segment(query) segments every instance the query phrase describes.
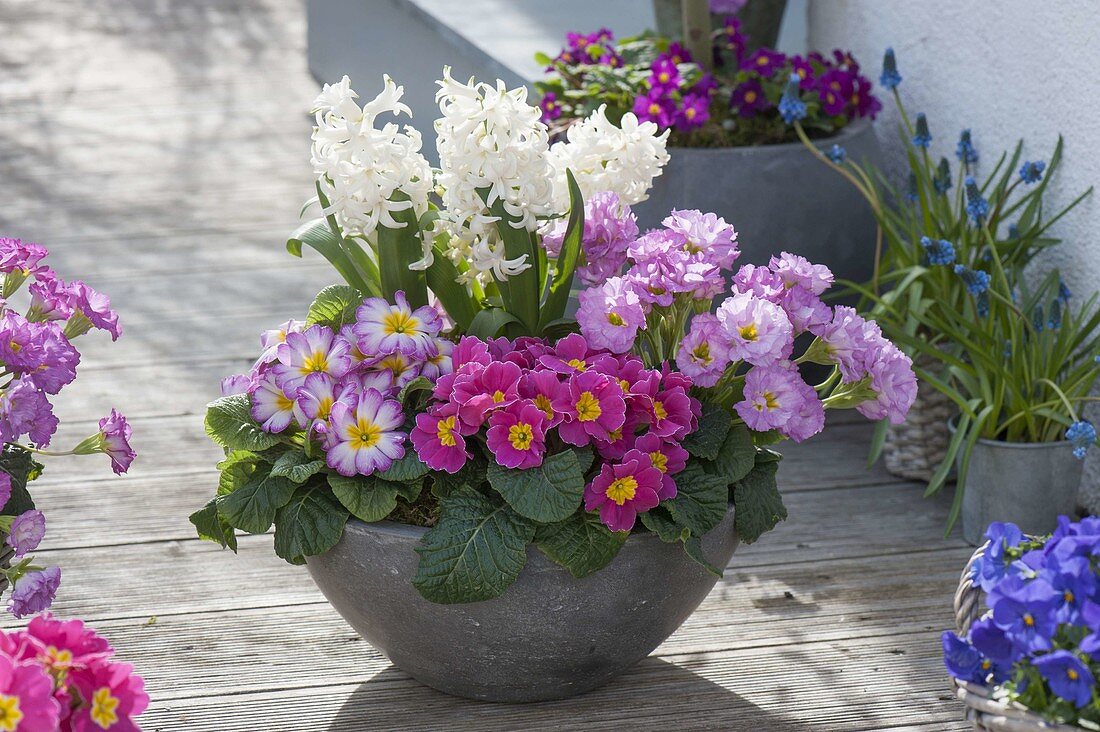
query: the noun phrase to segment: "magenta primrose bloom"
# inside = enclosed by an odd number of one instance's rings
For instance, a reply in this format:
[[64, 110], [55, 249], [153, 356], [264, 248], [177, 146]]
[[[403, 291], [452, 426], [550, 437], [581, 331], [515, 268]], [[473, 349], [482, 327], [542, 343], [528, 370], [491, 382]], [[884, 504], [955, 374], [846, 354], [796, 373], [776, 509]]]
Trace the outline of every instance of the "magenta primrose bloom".
[[476, 431], [463, 423], [459, 418], [457, 404], [445, 403], [428, 411], [417, 414], [415, 418], [415, 426], [409, 435], [414, 447], [421, 460], [433, 470], [441, 470], [453, 474], [464, 466], [469, 457], [464, 437]]
[[676, 103], [661, 92], [656, 90], [651, 91], [636, 98], [632, 110], [641, 122], [653, 122], [663, 129], [672, 126], [675, 121], [677, 112]]
[[356, 404], [352, 405], [337, 401], [332, 408], [330, 418], [330, 428], [326, 435], [327, 464], [342, 475], [350, 477], [357, 474], [368, 475], [386, 470], [395, 461], [405, 455], [405, 436], [400, 430], [404, 421], [400, 403], [395, 400], [387, 399], [376, 390], [368, 389], [360, 393]]
[[634, 526], [638, 513], [643, 513], [657, 506], [660, 502], [659, 493], [662, 487], [662, 473], [643, 455], [639, 452], [636, 457], [615, 465], [604, 463], [598, 475], [586, 486], [584, 498], [585, 511], [599, 510], [601, 520], [611, 531], [630, 531]]
[[[0, 714], [9, 730], [20, 730], [50, 732], [59, 729], [61, 706], [53, 695], [53, 680], [32, 662], [18, 662], [7, 656], [0, 654]], [[14, 724], [7, 724], [7, 720], [12, 720]]]
[[430, 306], [423, 306], [414, 310], [409, 306], [404, 292], [398, 291], [395, 295], [395, 303], [391, 304], [382, 298], [366, 299], [356, 312], [356, 322], [353, 328], [359, 349], [364, 353], [399, 353], [421, 360], [436, 354], [435, 339], [443, 325], [437, 310]]
[[731, 94], [731, 107], [736, 110], [742, 118], [753, 118], [757, 113], [769, 108], [770, 104], [760, 83], [753, 78], [736, 87]]
[[625, 422], [626, 404], [621, 387], [615, 379], [594, 371], [587, 371], [570, 377], [553, 403], [553, 409], [563, 414], [563, 421], [558, 426], [558, 434], [564, 442], [577, 446], [587, 445], [593, 438], [610, 442], [611, 433], [621, 428]]
[[681, 78], [676, 64], [669, 59], [657, 58], [651, 68], [651, 74], [647, 82], [648, 86], [655, 92], [666, 94], [680, 88]]
[[101, 732], [106, 729], [115, 732], [140, 732], [140, 727], [130, 719], [143, 713], [149, 704], [149, 698], [144, 689], [143, 679], [134, 673], [131, 664], [109, 662], [98, 664], [75, 672], [72, 677], [72, 684], [87, 702], [73, 713], [72, 722], [73, 732]]
[[628, 452], [623, 459], [624, 463], [629, 461], [635, 453], [646, 456], [654, 467], [662, 474], [662, 485], [657, 497], [662, 501], [674, 498], [677, 493], [676, 484], [673, 476], [685, 468], [689, 456], [688, 451], [675, 442], [664, 440], [654, 433], [650, 432], [638, 437], [634, 445], [634, 449]]
[[529, 371], [523, 375], [520, 385], [520, 395], [525, 399], [532, 401], [544, 414], [547, 420], [546, 429], [556, 426], [563, 420], [562, 415], [553, 409], [553, 401], [563, 389], [560, 376], [556, 372], [549, 370]]
[[489, 428], [486, 434], [488, 447], [500, 465], [515, 469], [526, 469], [541, 465], [545, 451], [545, 432], [548, 421], [543, 411], [530, 400], [521, 400], [512, 403], [508, 407], [494, 412], [489, 419]]
[[491, 410], [506, 407], [519, 398], [519, 384], [522, 372], [521, 368], [513, 362], [493, 361], [483, 368], [466, 374], [460, 374], [455, 381], [451, 400], [459, 405], [459, 416], [464, 423], [476, 429], [484, 423], [487, 415]]

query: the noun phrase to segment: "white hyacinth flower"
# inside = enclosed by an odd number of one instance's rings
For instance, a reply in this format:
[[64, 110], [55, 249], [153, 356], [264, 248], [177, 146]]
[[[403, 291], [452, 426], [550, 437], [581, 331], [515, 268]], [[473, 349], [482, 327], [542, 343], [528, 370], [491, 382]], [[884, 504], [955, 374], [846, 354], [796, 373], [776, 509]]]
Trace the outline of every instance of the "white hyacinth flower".
[[[329, 202], [324, 214], [334, 216], [346, 236], [369, 237], [377, 227], [400, 228], [404, 226], [393, 218], [393, 213], [411, 208], [418, 217], [428, 210], [428, 198], [434, 186], [431, 167], [420, 152], [422, 143], [420, 132], [407, 125], [402, 130], [396, 122], [388, 122], [376, 128], [377, 117], [385, 113], [412, 115], [409, 108], [400, 101], [404, 90], [385, 75], [383, 91], [361, 107], [355, 101], [358, 96], [352, 88], [346, 75], [338, 84], [325, 84], [311, 111], [316, 115], [311, 161], [322, 191]], [[404, 193], [408, 200], [393, 200], [398, 192]]]
[[587, 118], [568, 127], [565, 141], [555, 143], [550, 149], [550, 157], [555, 170], [554, 185], [554, 206], [560, 213], [568, 210], [569, 198], [565, 172], [571, 170], [585, 199], [597, 192], [608, 191], [617, 194], [622, 205], [633, 205], [646, 199], [653, 182], [670, 158], [666, 146], [669, 130], [659, 134], [657, 125], [652, 122], [640, 123], [633, 113], [624, 113], [619, 127], [606, 118], [606, 105], [602, 105]]
[[[502, 274], [522, 271], [531, 264], [503, 260], [503, 246], [495, 230], [496, 219], [489, 214], [489, 208], [500, 201], [504, 210], [516, 220], [511, 225], [533, 231], [537, 228], [536, 217], [553, 214], [553, 171], [547, 154], [549, 146], [547, 127], [540, 120], [542, 110], [527, 103], [526, 87], [510, 90], [499, 79], [496, 86], [470, 81], [463, 85], [452, 78], [446, 67], [436, 96], [442, 115], [435, 123], [440, 164], [439, 182], [446, 215], [457, 231], [465, 228], [479, 243], [479, 271], [495, 271]], [[486, 202], [478, 192], [487, 191]]]

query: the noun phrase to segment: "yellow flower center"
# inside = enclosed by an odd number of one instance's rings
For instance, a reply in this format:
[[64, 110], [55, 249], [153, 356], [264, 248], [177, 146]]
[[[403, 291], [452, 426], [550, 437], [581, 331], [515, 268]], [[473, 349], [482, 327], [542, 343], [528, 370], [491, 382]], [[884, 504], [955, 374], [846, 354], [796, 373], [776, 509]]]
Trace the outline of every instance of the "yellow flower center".
[[383, 330], [387, 335], [416, 333], [419, 327], [419, 320], [410, 313], [402, 311], [392, 311], [384, 318], [383, 325]]
[[625, 379], [620, 379], [619, 384], [621, 389], [625, 394], [629, 393], [630, 383]]
[[760, 56], [762, 57], [758, 58], [757, 64], [760, 66], [766, 66], [768, 63], [768, 58], [765, 56]]
[[657, 115], [661, 110], [660, 106], [656, 103], [651, 103], [648, 109], [650, 115]]
[[681, 56], [677, 55], [672, 55], [671, 60], [674, 64], [678, 65], [684, 62]]
[[456, 418], [453, 415], [440, 420], [437, 425], [437, 437], [441, 445], [448, 447], [452, 447], [456, 445], [456, 439], [454, 435], [454, 430]]
[[590, 391], [585, 391], [580, 396], [576, 404], [576, 408], [578, 420], [582, 422], [587, 422], [596, 420], [602, 413], [599, 401]]
[[1075, 596], [1073, 592], [1067, 589], [1064, 593], [1064, 599], [1066, 603], [1071, 603], [1075, 601]]
[[513, 448], [517, 450], [524, 451], [529, 450], [533, 439], [533, 431], [531, 425], [526, 423], [518, 423], [513, 425], [509, 429], [509, 441]]
[[282, 393], [281, 393], [276, 396], [276, 406], [279, 411], [287, 411], [293, 409], [294, 402]]
[[581, 359], [574, 358], [568, 361], [567, 364], [577, 370], [582, 372], [586, 371], [587, 365], [585, 361]]
[[1034, 626], [1035, 622], [1033, 616], [1029, 613], [1024, 613], [1023, 620], [1024, 624], [1030, 627]]
[[304, 359], [300, 371], [307, 374], [314, 372], [325, 372], [328, 370], [327, 353], [320, 351], [315, 351]]
[[751, 90], [745, 93], [744, 98], [747, 103], [751, 103], [755, 102], [757, 95], [756, 91], [751, 91]]
[[499, 389], [494, 391], [492, 395], [492, 401], [497, 404], [502, 403], [505, 399], [505, 394]]
[[670, 80], [670, 75], [665, 71], [659, 73], [658, 78], [661, 83], [666, 83]]
[[389, 369], [395, 376], [399, 376], [405, 372], [409, 367], [409, 363], [405, 359], [403, 354], [394, 354], [379, 362], [379, 366], [384, 369]]
[[9, 346], [12, 352], [17, 353], [21, 351], [22, 345], [14, 340], [10, 340]]
[[327, 397], [322, 397], [318, 404], [318, 419], [325, 420], [329, 418], [334, 401], [332, 397], [325, 396]]
[[987, 659], [984, 659], [981, 664], [982, 669], [984, 670], [988, 670], [992, 667], [992, 663]]
[[543, 411], [548, 418], [552, 418], [554, 414], [550, 398], [544, 394], [540, 394], [535, 397], [534, 401], [535, 405]]
[[625, 320], [618, 314], [612, 311], [608, 313], [607, 318], [608, 323], [614, 326], [625, 326]]
[[705, 366], [709, 365], [714, 360], [710, 352], [708, 341], [703, 341], [691, 352], [694, 360]]
[[0, 729], [4, 732], [15, 732], [18, 728], [24, 716], [20, 708], [19, 697], [0, 694]]
[[755, 341], [758, 337], [758, 332], [755, 323], [751, 323], [740, 327], [738, 332], [743, 339], [750, 342]]
[[618, 428], [613, 430], [608, 433], [608, 441], [611, 443], [617, 442], [622, 438], [623, 434], [622, 428]]
[[378, 426], [366, 419], [359, 419], [357, 424], [353, 425], [348, 428], [348, 437], [353, 449], [369, 449], [375, 446], [380, 439], [381, 434], [381, 430]]
[[649, 453], [649, 456], [654, 467], [658, 469], [660, 472], [665, 473], [669, 470], [667, 465], [668, 459], [666, 455], [659, 451]]
[[100, 728], [107, 729], [120, 720], [115, 710], [119, 707], [120, 700], [116, 697], [112, 696], [108, 687], [101, 687], [94, 692], [92, 702], [91, 718]]
[[687, 119], [690, 120], [694, 118], [696, 114], [696, 110], [693, 107], [689, 107], [684, 110], [684, 114]]
[[834, 91], [839, 91], [841, 90], [841, 86], [839, 82], [835, 81], [834, 81], [830, 83], [829, 87]]
[[667, 410], [661, 401], [655, 400], [653, 403], [653, 411], [656, 418], [660, 420], [667, 418], [668, 414]]
[[757, 411], [761, 412], [765, 409], [772, 410], [778, 408], [779, 404], [774, 393], [766, 390], [761, 396], [763, 400], [763, 404], [759, 401], [755, 402], [754, 407]]
[[73, 659], [73, 654], [69, 649], [60, 650], [54, 646], [48, 646], [45, 650], [45, 661], [48, 666], [55, 670], [64, 671], [71, 667]]
[[1068, 680], [1074, 681], [1078, 679], [1079, 675], [1077, 671], [1072, 668], [1068, 668], [1066, 673]]
[[854, 106], [858, 106], [860, 98], [858, 94], [859, 93], [854, 93], [851, 98], [851, 101]]
[[638, 484], [635, 478], [631, 476], [627, 476], [613, 481], [606, 490], [606, 496], [621, 507], [625, 502], [634, 498]]

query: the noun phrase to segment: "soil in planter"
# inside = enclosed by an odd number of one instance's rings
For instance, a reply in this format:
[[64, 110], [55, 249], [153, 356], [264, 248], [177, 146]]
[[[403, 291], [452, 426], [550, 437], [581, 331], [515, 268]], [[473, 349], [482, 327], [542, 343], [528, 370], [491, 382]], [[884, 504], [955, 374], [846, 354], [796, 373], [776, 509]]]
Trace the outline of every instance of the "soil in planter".
[[440, 502], [432, 493], [429, 487], [425, 486], [417, 500], [413, 504], [406, 503], [399, 498], [397, 502], [397, 506], [388, 517], [389, 521], [423, 527], [432, 527], [438, 522], [440, 511]]

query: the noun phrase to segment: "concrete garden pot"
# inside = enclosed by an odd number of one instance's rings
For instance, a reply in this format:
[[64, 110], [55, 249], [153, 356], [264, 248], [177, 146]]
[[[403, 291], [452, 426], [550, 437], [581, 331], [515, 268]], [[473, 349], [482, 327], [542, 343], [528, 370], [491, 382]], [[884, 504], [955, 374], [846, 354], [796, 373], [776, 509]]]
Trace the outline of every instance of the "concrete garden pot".
[[[979, 439], [973, 448], [967, 475], [962, 507], [963, 534], [966, 541], [974, 546], [981, 545], [986, 527], [993, 521], [1016, 523], [1026, 535], [1044, 535], [1056, 528], [1058, 515], [1073, 515], [1084, 463], [1073, 456], [1071, 443], [1067, 441], [1044, 443], [1013, 443]], [[961, 450], [957, 461], [961, 464]]]
[[[602, 570], [578, 580], [530, 546], [521, 576], [500, 598], [469, 604], [443, 605], [425, 601], [411, 583], [419, 559], [414, 549], [427, 529], [389, 522], [367, 523], [351, 519], [340, 542], [326, 554], [307, 558], [308, 569], [317, 585], [339, 613], [364, 638], [401, 669], [423, 683], [447, 693], [473, 699], [502, 702], [527, 702], [565, 698], [597, 688], [645, 657], [678, 628], [715, 586], [717, 578], [687, 556], [680, 544], [666, 544], [650, 533], [632, 535], [612, 562]], [[738, 545], [731, 504], [723, 521], [703, 538], [703, 550], [713, 564], [724, 568]]]
[[[647, 200], [632, 207], [643, 230], [658, 227], [671, 209], [697, 209], [718, 214], [735, 227], [742, 252], [738, 263], [766, 264], [772, 254], [782, 250], [802, 255], [814, 262], [828, 265], [837, 277], [865, 281], [872, 276], [876, 224], [868, 203], [849, 182], [797, 143], [726, 148], [669, 148], [670, 160], [661, 176], [657, 178]], [[816, 147], [827, 152], [835, 143], [845, 148], [850, 160], [877, 162], [881, 154], [872, 124], [866, 119], [849, 124], [834, 137], [815, 141]]]

